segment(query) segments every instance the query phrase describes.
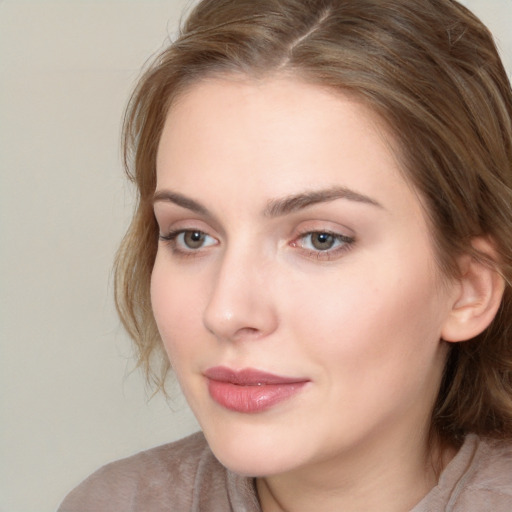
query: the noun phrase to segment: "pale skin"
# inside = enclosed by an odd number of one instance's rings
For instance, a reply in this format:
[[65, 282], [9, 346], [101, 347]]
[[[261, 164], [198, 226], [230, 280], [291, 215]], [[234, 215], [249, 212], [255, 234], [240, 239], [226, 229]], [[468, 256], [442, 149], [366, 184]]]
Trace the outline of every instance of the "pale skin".
[[[463, 279], [444, 278], [436, 265], [429, 230], [420, 198], [403, 178], [393, 151], [393, 140], [377, 117], [354, 98], [304, 83], [292, 77], [271, 77], [257, 82], [241, 77], [208, 79], [192, 86], [171, 107], [158, 148], [155, 211], [161, 236], [152, 278], [152, 306], [164, 345], [186, 397], [218, 459], [231, 470], [254, 477], [263, 512], [346, 511], [407, 512], [436, 484], [436, 472], [448, 463], [455, 451], [427, 444], [430, 416], [440, 383], [447, 350], [446, 340], [457, 342], [475, 336], [493, 319], [502, 287], [496, 275], [461, 257]], [[280, 375], [307, 379], [307, 385], [296, 395], [259, 414], [245, 414], [224, 409], [209, 396], [204, 371], [220, 364], [234, 369], [253, 368]]]

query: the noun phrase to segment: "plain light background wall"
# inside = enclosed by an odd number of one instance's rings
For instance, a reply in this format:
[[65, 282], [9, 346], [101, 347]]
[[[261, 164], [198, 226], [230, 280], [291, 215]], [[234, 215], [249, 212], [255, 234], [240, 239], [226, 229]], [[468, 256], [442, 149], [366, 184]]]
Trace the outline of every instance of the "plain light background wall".
[[[66, 492], [101, 464], [152, 446], [177, 439], [198, 428], [179, 395], [168, 405], [159, 395], [148, 403], [142, 376], [132, 370], [131, 348], [115, 314], [112, 299], [111, 269], [114, 252], [128, 223], [132, 202], [130, 188], [125, 184], [118, 149], [120, 122], [126, 100], [143, 63], [174, 33], [180, 14], [190, 0], [156, 1], [0, 0], [0, 418], [0, 512], [44, 512], [54, 510]], [[463, 2], [479, 14], [495, 33], [510, 71], [512, 67], [512, 0], [469, 0]]]

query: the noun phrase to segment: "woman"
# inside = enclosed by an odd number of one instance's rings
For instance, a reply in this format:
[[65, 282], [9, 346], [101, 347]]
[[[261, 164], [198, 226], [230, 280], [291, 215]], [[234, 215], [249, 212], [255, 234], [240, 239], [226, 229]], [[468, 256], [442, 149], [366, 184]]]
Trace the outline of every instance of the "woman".
[[[143, 76], [129, 106], [125, 126], [126, 164], [139, 193], [138, 207], [117, 259], [117, 298], [120, 315], [137, 345], [140, 363], [161, 387], [170, 362], [203, 433], [104, 467], [71, 492], [60, 511], [112, 510], [359, 511], [508, 511], [512, 509], [512, 301], [512, 97], [509, 83], [488, 30], [455, 0], [203, 0], [191, 14], [180, 36]], [[151, 370], [151, 365], [165, 360], [160, 375]]]

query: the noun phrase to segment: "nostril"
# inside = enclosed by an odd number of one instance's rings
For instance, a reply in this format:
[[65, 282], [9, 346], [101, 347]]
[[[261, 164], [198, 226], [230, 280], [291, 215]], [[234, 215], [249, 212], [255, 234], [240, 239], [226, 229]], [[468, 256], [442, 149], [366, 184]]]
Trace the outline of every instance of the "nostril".
[[263, 336], [263, 332], [257, 328], [249, 327], [244, 327], [237, 330], [233, 336], [233, 340], [241, 341], [245, 339], [246, 340], [255, 340]]
[[251, 327], [246, 327], [239, 330], [237, 334], [250, 335], [256, 335], [260, 333], [259, 329]]

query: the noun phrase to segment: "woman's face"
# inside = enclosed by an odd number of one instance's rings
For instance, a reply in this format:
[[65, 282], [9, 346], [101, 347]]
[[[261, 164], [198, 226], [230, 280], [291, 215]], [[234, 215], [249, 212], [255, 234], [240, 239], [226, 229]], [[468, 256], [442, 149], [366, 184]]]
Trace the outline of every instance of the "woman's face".
[[161, 236], [152, 277], [152, 305], [162, 339], [183, 390], [216, 456], [228, 467], [245, 475], [269, 475], [361, 458], [362, 452], [385, 454], [386, 449], [408, 451], [412, 439], [425, 438], [446, 355], [440, 336], [455, 300], [456, 283], [446, 283], [437, 271], [427, 225], [418, 197], [401, 176], [392, 149], [392, 142], [377, 117], [352, 98], [285, 77], [254, 82], [231, 78], [204, 81], [193, 86], [170, 109], [158, 150], [155, 210]]

